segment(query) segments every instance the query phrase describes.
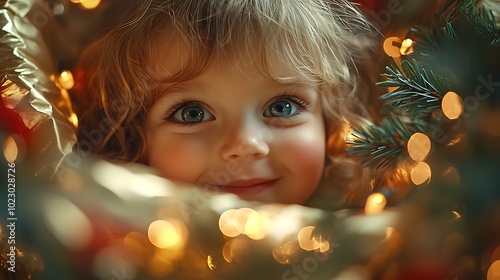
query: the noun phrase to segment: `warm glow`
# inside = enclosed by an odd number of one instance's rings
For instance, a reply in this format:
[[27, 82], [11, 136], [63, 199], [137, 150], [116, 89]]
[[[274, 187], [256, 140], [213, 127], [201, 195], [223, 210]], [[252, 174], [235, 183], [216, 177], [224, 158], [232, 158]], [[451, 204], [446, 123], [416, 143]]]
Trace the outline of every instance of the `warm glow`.
[[245, 225], [245, 234], [250, 238], [256, 240], [260, 240], [264, 238], [266, 233], [266, 231], [270, 222], [269, 218], [260, 214], [256, 212], [249, 215], [247, 221]]
[[213, 259], [211, 255], [208, 255], [207, 260], [207, 264], [210, 269], [210, 270], [214, 270], [216, 267], [214, 263], [213, 264]]
[[77, 115], [73, 112], [72, 112], [69, 118], [70, 122], [75, 126], [76, 129], [78, 126], [78, 119]]
[[12, 135], [5, 140], [4, 145], [3, 152], [4, 150], [4, 156], [7, 161], [8, 162], [12, 163], [13, 161], [14, 163], [18, 156], [18, 147], [16, 142]]
[[489, 268], [487, 274], [487, 280], [500, 280], [500, 260], [496, 260], [498, 261], [493, 262]]
[[455, 218], [453, 219], [460, 219], [463, 217], [456, 211], [452, 211], [453, 214]]
[[388, 56], [396, 58], [401, 56], [400, 50], [402, 43], [401, 39], [397, 37], [389, 37], [384, 41], [383, 46], [384, 51]]
[[442, 110], [446, 117], [452, 120], [458, 119], [464, 111], [464, 107], [462, 99], [459, 95], [454, 92], [450, 91], [445, 94], [445, 95], [442, 100], [441, 106]]
[[72, 73], [68, 70], [63, 70], [59, 76], [58, 81], [59, 85], [64, 89], [68, 90], [72, 89], [75, 83], [74, 80]]
[[384, 195], [380, 193], [373, 193], [367, 198], [365, 206], [365, 213], [369, 215], [379, 213], [383, 211], [387, 203], [387, 201]]
[[413, 53], [414, 49], [413, 48], [414, 42], [413, 40], [408, 38], [403, 41], [401, 45], [400, 52], [403, 55], [407, 55]]
[[219, 219], [219, 228], [223, 234], [229, 237], [233, 237], [237, 236], [242, 233], [236, 228], [234, 222], [233, 224], [233, 220], [235, 213], [238, 211], [234, 209], [230, 209], [222, 213]]
[[77, 4], [81, 2], [80, 0], [71, 0], [71, 2]]
[[250, 208], [239, 208], [234, 214], [233, 219], [233, 223], [235, 227], [239, 232], [240, 233], [245, 234], [245, 230], [246, 224], [250, 216], [254, 214], [257, 214], [256, 211]]
[[157, 247], [162, 248], [169, 248], [180, 245], [183, 240], [182, 231], [179, 227], [179, 224], [164, 220], [156, 220], [149, 225], [148, 232], [148, 237], [151, 243]]
[[410, 138], [407, 144], [407, 146], [408, 152], [411, 158], [416, 161], [423, 161], [428, 155], [431, 149], [431, 142], [428, 136], [422, 133], [414, 133]]
[[315, 226], [306, 226], [299, 231], [298, 236], [298, 240], [300, 248], [307, 251], [311, 251], [315, 250], [322, 253], [326, 252], [330, 249], [330, 245], [328, 241], [324, 239], [322, 235], [318, 234], [314, 234]]
[[310, 251], [314, 250], [316, 245], [313, 239], [313, 232], [315, 228], [314, 226], [306, 226], [299, 231], [298, 235], [298, 239], [299, 245], [303, 250]]
[[412, 167], [411, 176], [412, 182], [416, 185], [420, 185], [430, 180], [432, 172], [430, 167], [427, 163], [423, 162], [418, 162]]
[[97, 7], [100, 3], [102, 1], [98, 0], [81, 0], [80, 2], [81, 6], [85, 8], [86, 9], [93, 9]]

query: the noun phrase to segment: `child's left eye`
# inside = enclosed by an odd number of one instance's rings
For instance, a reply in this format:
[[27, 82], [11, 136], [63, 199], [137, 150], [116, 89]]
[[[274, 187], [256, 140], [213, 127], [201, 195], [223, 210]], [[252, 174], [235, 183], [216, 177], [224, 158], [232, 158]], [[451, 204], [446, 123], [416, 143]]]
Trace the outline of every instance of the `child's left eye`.
[[264, 113], [264, 116], [269, 117], [286, 117], [295, 114], [297, 110], [297, 106], [293, 104], [293, 103], [286, 100], [279, 100], [281, 101], [276, 101], [274, 102], [270, 105], [269, 106]]
[[276, 117], [280, 118], [289, 117], [297, 114], [299, 110], [307, 108], [307, 104], [303, 101], [299, 99], [294, 96], [282, 96], [275, 99], [275, 101], [270, 104], [265, 110], [263, 115], [266, 117]]

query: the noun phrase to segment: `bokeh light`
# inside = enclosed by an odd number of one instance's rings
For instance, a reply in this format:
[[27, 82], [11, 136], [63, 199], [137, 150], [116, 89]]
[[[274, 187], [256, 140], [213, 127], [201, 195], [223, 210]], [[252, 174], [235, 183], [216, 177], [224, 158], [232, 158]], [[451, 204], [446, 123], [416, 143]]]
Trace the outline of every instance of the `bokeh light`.
[[80, 4], [83, 8], [88, 9], [93, 9], [97, 7], [100, 4], [101, 0], [80, 0]]
[[3, 146], [3, 150], [4, 156], [7, 161], [11, 163], [15, 162], [19, 163], [19, 162], [23, 161], [24, 158], [26, 153], [26, 144], [22, 136], [18, 134], [12, 134], [4, 141]]
[[414, 184], [418, 186], [430, 181], [430, 180], [432, 173], [430, 166], [427, 163], [423, 162], [417, 162], [412, 168], [411, 175], [411, 179]]
[[68, 70], [65, 70], [61, 72], [58, 78], [58, 84], [64, 89], [69, 90], [73, 88], [75, 84], [74, 79], [72, 72]]
[[365, 213], [369, 215], [379, 213], [383, 211], [387, 203], [387, 199], [386, 198], [383, 194], [379, 193], [374, 193], [369, 196], [368, 197], [365, 204]]
[[408, 152], [411, 158], [415, 161], [423, 161], [428, 155], [431, 149], [431, 142], [428, 136], [422, 133], [417, 132], [412, 135], [408, 141], [407, 146]]
[[186, 233], [182, 226], [182, 222], [172, 219], [170, 220], [157, 220], [153, 222], [149, 225], [148, 232], [148, 238], [152, 244], [159, 248], [171, 248], [180, 246], [184, 244], [186, 237]]
[[500, 280], [500, 260], [496, 260], [498, 261], [493, 262], [489, 268], [487, 274], [487, 280]]
[[443, 112], [448, 119], [453, 120], [458, 119], [464, 111], [464, 107], [462, 99], [459, 95], [454, 92], [450, 91], [445, 94], [445, 95], [442, 100], [441, 107]]
[[236, 209], [229, 209], [222, 213], [219, 219], [219, 228], [222, 233], [226, 236], [230, 237], [234, 237], [239, 235], [241, 234], [234, 224], [233, 221], [234, 216], [237, 211]]

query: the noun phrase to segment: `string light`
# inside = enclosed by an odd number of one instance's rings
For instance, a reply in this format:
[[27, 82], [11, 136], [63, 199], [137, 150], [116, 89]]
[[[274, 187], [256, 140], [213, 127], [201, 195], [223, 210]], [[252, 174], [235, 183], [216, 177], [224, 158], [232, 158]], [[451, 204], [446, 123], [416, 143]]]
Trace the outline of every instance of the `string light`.
[[389, 37], [384, 41], [383, 46], [384, 51], [387, 55], [391, 57], [396, 58], [400, 57], [401, 55], [400, 49], [402, 44], [402, 40], [400, 38], [396, 37]]
[[68, 70], [65, 70], [61, 72], [58, 78], [58, 83], [60, 87], [64, 89], [69, 90], [73, 88], [75, 84], [74, 79], [72, 72]]
[[408, 39], [403, 40], [402, 44], [401, 45], [400, 51], [401, 55], [406, 55], [410, 54], [414, 52], [413, 45], [414, 45], [414, 41], [413, 40], [408, 38]]
[[368, 197], [365, 204], [365, 213], [369, 215], [374, 214], [376, 214], [382, 212], [385, 207], [387, 203], [387, 201], [384, 195], [380, 193], [374, 193], [369, 196]]

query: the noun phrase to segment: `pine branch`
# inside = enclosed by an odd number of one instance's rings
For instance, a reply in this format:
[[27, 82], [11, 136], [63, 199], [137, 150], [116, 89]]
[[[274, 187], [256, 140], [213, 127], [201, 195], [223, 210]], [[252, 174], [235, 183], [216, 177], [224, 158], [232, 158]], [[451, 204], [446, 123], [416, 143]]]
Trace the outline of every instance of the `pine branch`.
[[386, 100], [386, 106], [395, 106], [410, 111], [427, 112], [429, 113], [440, 108], [440, 102], [445, 93], [441, 85], [440, 80], [436, 77], [432, 71], [419, 65], [416, 60], [410, 61], [403, 61], [400, 67], [396, 65], [392, 67], [386, 67], [388, 73], [382, 75], [389, 80], [377, 83], [378, 86], [393, 87], [398, 87], [395, 91], [381, 95], [379, 99]]
[[411, 128], [405, 124], [398, 118], [385, 118], [379, 126], [375, 125], [360, 128], [356, 127], [352, 127], [353, 131], [351, 139], [346, 142], [353, 145], [347, 149], [347, 152], [353, 156], [360, 157], [362, 162], [365, 166], [372, 165], [376, 165], [377, 168], [388, 167], [392, 165], [397, 157], [401, 154], [409, 138], [415, 132], [407, 129]]

